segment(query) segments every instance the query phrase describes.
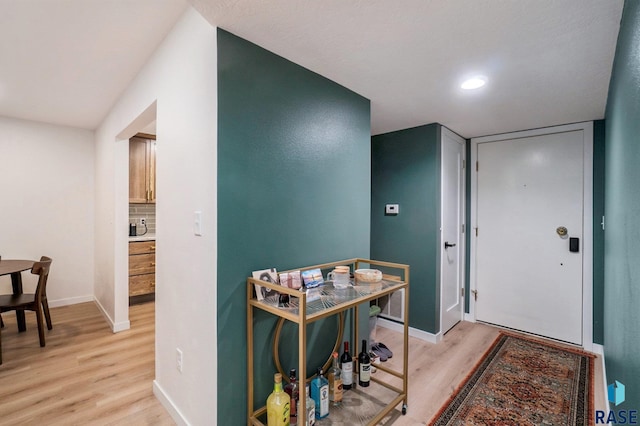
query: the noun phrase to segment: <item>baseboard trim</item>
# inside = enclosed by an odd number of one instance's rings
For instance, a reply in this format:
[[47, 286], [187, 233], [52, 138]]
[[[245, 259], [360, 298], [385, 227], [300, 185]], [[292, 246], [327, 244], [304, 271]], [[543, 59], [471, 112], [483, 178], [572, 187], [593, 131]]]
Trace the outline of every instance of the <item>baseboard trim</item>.
[[112, 330], [113, 334], [114, 333], [130, 329], [130, 321], [126, 321], [118, 323], [115, 323], [99, 301], [99, 300], [94, 298], [93, 300], [94, 302]]
[[606, 413], [605, 418], [608, 418], [610, 410], [608, 400], [608, 388], [606, 370], [605, 356], [604, 351], [604, 346], [599, 344], [593, 343], [592, 348], [592, 352], [599, 356], [601, 360], [603, 376], [603, 382], [605, 402], [606, 409]]
[[[436, 344], [442, 340], [442, 333], [433, 334], [428, 332], [411, 327], [409, 327], [409, 336], [414, 337], [427, 342]], [[378, 317], [376, 325], [399, 332], [403, 332], [404, 328], [403, 324], [392, 321], [382, 318]]]
[[178, 425], [183, 426], [189, 426], [189, 423], [172, 401], [155, 379], [153, 382], [153, 392], [156, 397], [164, 408], [165, 408], [172, 418]]
[[476, 321], [475, 316], [469, 313], [465, 313], [464, 316], [464, 321], [467, 322], [475, 323]]
[[48, 303], [50, 308], [72, 305], [82, 303], [90, 302], [94, 300], [94, 296], [90, 295], [85, 296], [81, 296], [61, 299], [53, 300], [49, 300]]

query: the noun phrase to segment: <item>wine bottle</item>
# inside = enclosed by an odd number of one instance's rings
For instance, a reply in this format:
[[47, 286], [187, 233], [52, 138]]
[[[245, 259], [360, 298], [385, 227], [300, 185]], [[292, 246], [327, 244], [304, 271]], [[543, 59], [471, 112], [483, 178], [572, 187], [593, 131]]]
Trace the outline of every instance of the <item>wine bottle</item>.
[[340, 359], [341, 363], [342, 375], [343, 389], [346, 390], [351, 389], [353, 381], [353, 359], [349, 351], [349, 342], [345, 340], [344, 345], [344, 351]]
[[290, 382], [286, 385], [284, 389], [286, 393], [290, 396], [290, 425], [297, 425], [297, 411], [299, 395], [299, 389], [296, 376], [296, 369], [291, 369], [289, 374]]
[[327, 379], [323, 375], [322, 368], [318, 368], [317, 377], [311, 381], [311, 396], [315, 402], [315, 413], [316, 419], [321, 419], [327, 417], [329, 413], [329, 387]]
[[267, 426], [289, 426], [290, 422], [290, 397], [283, 391], [282, 382], [282, 376], [279, 372], [274, 375], [274, 389], [267, 399]]
[[343, 385], [341, 377], [341, 371], [339, 367], [338, 358], [338, 353], [334, 351], [332, 355], [333, 359], [333, 366], [329, 372], [328, 376], [329, 378], [329, 398], [332, 406], [340, 406], [342, 401]]
[[367, 341], [362, 339], [362, 350], [358, 356], [359, 372], [359, 377], [358, 384], [363, 387], [368, 387], [370, 384], [370, 376], [371, 362], [370, 357], [367, 350]]

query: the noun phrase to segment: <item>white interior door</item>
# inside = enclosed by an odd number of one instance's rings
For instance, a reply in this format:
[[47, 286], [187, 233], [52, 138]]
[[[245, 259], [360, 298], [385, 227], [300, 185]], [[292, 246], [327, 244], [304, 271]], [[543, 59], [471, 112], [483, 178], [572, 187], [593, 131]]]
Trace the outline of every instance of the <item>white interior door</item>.
[[441, 308], [441, 332], [445, 333], [462, 319], [464, 306], [462, 294], [463, 282], [463, 267], [464, 241], [462, 233], [462, 225], [464, 221], [464, 175], [463, 164], [465, 153], [465, 140], [445, 128], [442, 128], [442, 147], [441, 196], [442, 203], [441, 214]]
[[[476, 319], [577, 344], [582, 344], [583, 296], [583, 273], [584, 141], [582, 130], [478, 143], [477, 199], [476, 278], [477, 299], [475, 303]], [[570, 238], [579, 238], [579, 252], [570, 251]], [[562, 236], [558, 229], [566, 228], [567, 234]]]

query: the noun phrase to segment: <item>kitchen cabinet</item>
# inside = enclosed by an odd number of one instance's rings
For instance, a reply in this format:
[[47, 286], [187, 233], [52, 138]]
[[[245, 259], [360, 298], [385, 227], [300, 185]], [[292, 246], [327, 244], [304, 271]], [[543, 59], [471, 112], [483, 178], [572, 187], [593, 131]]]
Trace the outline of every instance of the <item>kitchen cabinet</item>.
[[[397, 275], [385, 275], [379, 283], [356, 283], [346, 289], [336, 289], [329, 283], [319, 287], [303, 291], [282, 286], [250, 277], [247, 280], [247, 329], [248, 425], [264, 426], [266, 422], [266, 406], [256, 407], [254, 388], [256, 371], [264, 372], [253, 364], [261, 358], [254, 358], [254, 310], [262, 310], [279, 318], [274, 334], [272, 351], [277, 371], [288, 381], [287, 370], [279, 362], [279, 342], [283, 324], [287, 321], [298, 325], [298, 342], [290, 342], [290, 350], [298, 352], [298, 375], [301, 384], [299, 392], [299, 413], [305, 413], [306, 405], [304, 384], [309, 382], [307, 375], [307, 325], [321, 319], [334, 316], [339, 316], [338, 336], [332, 352], [340, 350], [343, 340], [349, 341], [356, 361], [360, 340], [358, 333], [358, 310], [360, 305], [402, 291], [403, 312], [407, 312], [409, 293], [409, 265], [357, 258], [296, 269], [302, 271], [315, 269], [328, 270], [340, 265], [348, 265], [352, 271], [365, 267], [377, 267], [396, 271]], [[374, 426], [401, 404], [401, 413], [406, 415], [408, 396], [408, 321], [402, 324], [403, 332], [402, 370], [398, 371], [377, 363], [375, 368], [385, 374], [371, 375], [371, 386], [345, 391], [342, 407], [329, 407], [329, 418], [339, 422], [343, 419], [348, 419], [348, 424]], [[351, 331], [353, 338], [343, 336], [345, 312], [353, 310]], [[270, 288], [272, 295], [259, 300], [254, 293], [255, 285]], [[283, 302], [278, 293], [288, 295], [288, 302]], [[327, 370], [331, 362], [331, 357], [323, 367], [323, 371]], [[399, 380], [399, 386], [397, 381], [388, 382], [392, 375]], [[356, 398], [351, 403], [345, 403], [346, 398]], [[354, 387], [358, 384], [354, 376]], [[316, 423], [325, 424], [325, 420]]]
[[129, 140], [129, 203], [155, 203], [156, 197], [155, 171], [156, 161], [156, 143], [155, 136], [144, 134], [138, 134]]
[[155, 252], [156, 244], [154, 240], [149, 241], [129, 242], [129, 296], [132, 297], [155, 294]]

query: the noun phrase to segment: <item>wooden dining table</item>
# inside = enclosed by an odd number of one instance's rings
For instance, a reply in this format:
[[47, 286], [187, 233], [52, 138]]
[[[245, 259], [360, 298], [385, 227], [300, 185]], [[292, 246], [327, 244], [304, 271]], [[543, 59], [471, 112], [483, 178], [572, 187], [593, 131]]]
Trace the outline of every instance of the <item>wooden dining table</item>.
[[[35, 261], [31, 260], [0, 259], [0, 276], [9, 275], [11, 276], [12, 290], [14, 295], [22, 294], [23, 290], [21, 273], [32, 268]], [[18, 325], [18, 330], [21, 332], [26, 331], [26, 324], [24, 310], [16, 310], [16, 317]]]

